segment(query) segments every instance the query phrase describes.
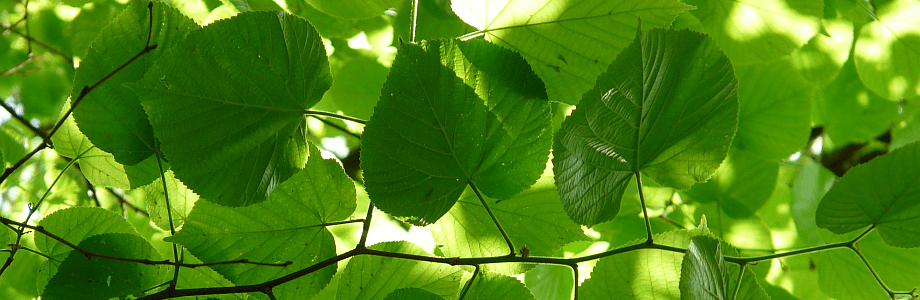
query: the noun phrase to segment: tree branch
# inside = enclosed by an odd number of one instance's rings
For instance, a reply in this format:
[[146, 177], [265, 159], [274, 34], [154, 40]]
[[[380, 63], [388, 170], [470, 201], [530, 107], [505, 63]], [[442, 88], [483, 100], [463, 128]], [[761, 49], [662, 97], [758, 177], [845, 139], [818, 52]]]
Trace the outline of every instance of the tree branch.
[[103, 254], [90, 251], [84, 249], [47, 230], [42, 226], [35, 226], [26, 224], [2, 217], [0, 217], [0, 223], [26, 228], [45, 235], [67, 246], [72, 249], [81, 253], [89, 259], [94, 257], [119, 261], [133, 262], [148, 265], [168, 265], [172, 266], [193, 268], [205, 266], [209, 266], [235, 264], [247, 264], [263, 266], [283, 267], [293, 264], [289, 261], [282, 263], [272, 263], [252, 262], [245, 259], [229, 261], [202, 263], [197, 263], [193, 264], [174, 262], [166, 260], [158, 261], [146, 259], [137, 259], [120, 257]]

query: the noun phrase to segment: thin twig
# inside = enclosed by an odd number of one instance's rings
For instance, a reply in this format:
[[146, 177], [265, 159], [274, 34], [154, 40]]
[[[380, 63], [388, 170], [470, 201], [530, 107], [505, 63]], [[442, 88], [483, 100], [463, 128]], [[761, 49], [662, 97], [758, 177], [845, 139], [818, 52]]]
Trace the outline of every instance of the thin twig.
[[35, 55], [28, 55], [28, 57], [24, 60], [18, 64], [9, 68], [1, 73], [0, 72], [0, 77], [4, 77], [11, 76], [18, 73], [16, 72], [18, 72], [29, 63], [33, 60], [34, 56]]
[[415, 41], [416, 43], [416, 33], [418, 17], [418, 0], [412, 0], [411, 11], [410, 34], [410, 41], [414, 43]]
[[[74, 62], [73, 58], [59, 50], [51, 46], [37, 40], [32, 37], [27, 33], [20, 32], [14, 28], [0, 25], [3, 29], [11, 32], [27, 40], [29, 49], [28, 52], [32, 54], [31, 45], [33, 43], [47, 50], [48, 51], [57, 55], [72, 65]], [[26, 27], [28, 31], [28, 21]]]
[[109, 193], [115, 197], [120, 204], [129, 208], [135, 212], [135, 213], [139, 213], [146, 217], [150, 216], [147, 211], [135, 205], [119, 194], [113, 189], [107, 187], [106, 189]]
[[370, 202], [366, 216], [363, 222], [364, 222], [362, 232], [356, 249], [361, 249], [366, 248], [366, 243], [372, 219], [372, 215], [374, 208], [373, 202]]
[[637, 181], [639, 196], [647, 233], [647, 237], [646, 244], [653, 244], [653, 237], [647, 210], [647, 207], [643, 191], [643, 187], [640, 173], [636, 171], [635, 176]]
[[515, 256], [515, 249], [514, 245], [498, 220], [490, 208], [487, 202], [481, 194], [478, 189], [472, 181], [468, 180], [467, 182], [481, 202], [486, 211], [498, 229], [505, 241], [508, 247], [510, 252], [507, 256]]
[[326, 116], [340, 119], [357, 123], [366, 125], [367, 121], [358, 118], [350, 117], [352, 116], [341, 115], [329, 112], [312, 110], [305, 110], [304, 113], [306, 115], [313, 115]]
[[8, 105], [5, 101], [0, 100], [0, 107], [4, 108], [11, 116], [11, 117], [15, 119], [22, 124], [31, 131], [37, 136], [44, 138], [45, 134], [22, 116], [16, 113], [14, 109]]
[[460, 295], [457, 300], [463, 300], [469, 291], [476, 278], [479, 274], [480, 270], [480, 266], [478, 265], [474, 265], [475, 268], [473, 273], [471, 277], [468, 281], [464, 286]]
[[334, 128], [355, 138], [360, 140], [362, 136], [358, 134], [351, 131], [346, 128], [345, 128], [326, 119], [316, 115], [308, 115], [311, 117], [320, 121], [326, 125], [327, 126]]
[[0, 217], [0, 223], [17, 226], [29, 229], [42, 234], [63, 244], [74, 250], [79, 252], [89, 259], [94, 257], [119, 261], [133, 262], [148, 265], [163, 265], [178, 266], [192, 268], [207, 266], [238, 264], [246, 264], [264, 266], [283, 267], [293, 264], [289, 261], [282, 263], [272, 263], [252, 262], [246, 259], [227, 261], [204, 263], [197, 263], [193, 264], [174, 262], [168, 260], [156, 261], [157, 260], [127, 258], [108, 255], [94, 252], [86, 250], [47, 230], [42, 226], [35, 226], [26, 224], [2, 217]]
[[740, 264], [740, 269], [735, 288], [732, 295], [731, 299], [733, 300], [737, 299], [737, 296], [741, 287], [741, 283], [743, 278], [744, 272], [746, 268], [747, 264]]

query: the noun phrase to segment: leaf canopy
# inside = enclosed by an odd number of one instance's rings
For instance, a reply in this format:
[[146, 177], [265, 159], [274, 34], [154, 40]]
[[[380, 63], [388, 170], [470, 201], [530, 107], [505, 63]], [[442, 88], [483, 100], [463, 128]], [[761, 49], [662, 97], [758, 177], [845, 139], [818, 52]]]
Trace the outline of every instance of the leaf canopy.
[[361, 165], [363, 169], [368, 193], [377, 207], [394, 216], [405, 217], [414, 224], [425, 225], [436, 221], [452, 207], [468, 184], [476, 185], [486, 196], [502, 199], [508, 198], [524, 190], [535, 182], [544, 168], [552, 137], [549, 104], [542, 92], [542, 84], [519, 55], [482, 41], [458, 42], [447, 40], [435, 40], [411, 44], [402, 44], [382, 93], [382, 97], [364, 131]]
[[[74, 86], [71, 98], [76, 100], [86, 86], [91, 86], [144, 49], [149, 31], [151, 45], [157, 45], [156, 49], [142, 56], [134, 63], [130, 64], [85, 96], [73, 112], [74, 118], [82, 131], [99, 149], [113, 154], [116, 161], [125, 165], [136, 165], [155, 153], [157, 148], [153, 130], [137, 95], [123, 84], [139, 81], [170, 45], [183, 39], [191, 32], [199, 28], [195, 22], [175, 9], [158, 2], [135, 1], [107, 25], [91, 45], [74, 78]], [[154, 28], [150, 29], [148, 24], [153, 24]], [[152, 12], [153, 21], [149, 20]]]
[[920, 178], [920, 143], [913, 143], [851, 169], [828, 191], [818, 206], [816, 219], [818, 227], [827, 229], [838, 234], [842, 234], [874, 226], [886, 243], [893, 246], [909, 248], [920, 247], [920, 185], [915, 184]]
[[605, 0], [574, 1], [532, 0], [514, 1], [463, 0], [451, 2], [453, 10], [462, 20], [483, 32], [487, 41], [521, 52], [546, 85], [550, 100], [577, 104], [583, 93], [591, 88], [596, 79], [614, 59], [618, 53], [631, 42], [640, 20], [645, 28], [655, 28], [668, 27], [678, 14], [692, 7], [675, 0], [634, 1], [622, 0], [613, 1]]
[[823, 0], [718, 0], [714, 1], [688, 0], [688, 4], [694, 5], [697, 9], [690, 11], [702, 24], [708, 34], [716, 41], [735, 64], [745, 64], [771, 61], [790, 53], [807, 42], [820, 30], [823, 13]]
[[909, 0], [895, 0], [880, 5], [875, 14], [876, 20], [863, 26], [859, 31], [859, 35], [854, 47], [854, 57], [857, 71], [861, 80], [874, 92], [890, 100], [898, 100], [904, 98], [920, 96], [920, 21], [916, 17], [920, 12], [920, 3]]
[[163, 152], [172, 165], [175, 175], [196, 193], [213, 202], [224, 205], [243, 206], [264, 201], [276, 186], [293, 175], [304, 164], [305, 148], [293, 146], [303, 139], [298, 130], [303, 127], [305, 111], [318, 102], [331, 84], [330, 70], [321, 38], [307, 21], [283, 12], [246, 12], [229, 19], [218, 21], [189, 35], [187, 39], [168, 49], [166, 53], [134, 87], [148, 115]]
[[701, 34], [685, 30], [653, 30], [644, 35], [637, 35], [635, 41], [620, 54], [605, 74], [601, 75], [595, 87], [585, 94], [581, 103], [566, 120], [557, 134], [553, 160], [556, 182], [566, 211], [577, 223], [589, 226], [613, 219], [619, 210], [621, 198], [630, 179], [641, 171], [664, 186], [687, 189], [695, 183], [707, 180], [719, 166], [727, 154], [738, 123], [737, 83], [728, 60], [713, 42]]

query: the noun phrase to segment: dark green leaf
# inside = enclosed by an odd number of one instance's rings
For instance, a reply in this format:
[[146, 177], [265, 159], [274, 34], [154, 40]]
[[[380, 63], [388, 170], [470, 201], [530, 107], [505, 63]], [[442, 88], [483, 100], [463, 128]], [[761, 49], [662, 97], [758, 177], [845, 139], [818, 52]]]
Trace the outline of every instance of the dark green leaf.
[[838, 234], [842, 234], [874, 226], [879, 232], [883, 240], [890, 245], [898, 247], [920, 247], [920, 185], [916, 184], [920, 178], [920, 143], [913, 143], [859, 166], [853, 168], [832, 187], [818, 205], [816, 222], [818, 226]]
[[362, 162], [369, 196], [380, 209], [395, 216], [408, 217], [414, 224], [427, 224], [436, 221], [452, 207], [468, 184], [475, 184], [486, 196], [503, 199], [513, 196], [533, 184], [544, 168], [551, 140], [550, 106], [542, 92], [542, 84], [519, 55], [481, 41], [463, 43], [438, 40], [402, 45], [383, 90], [381, 99], [365, 129], [363, 141]]
[[681, 265], [680, 288], [682, 300], [713, 299], [721, 300], [726, 299], [728, 291], [725, 278], [726, 268], [720, 245], [718, 240], [714, 238], [703, 236], [692, 237], [687, 249], [687, 252], [682, 261]]
[[135, 87], [149, 116], [163, 152], [170, 161], [177, 177], [202, 197], [221, 205], [242, 206], [264, 201], [276, 186], [287, 179], [302, 167], [305, 148], [295, 145], [298, 133], [304, 122], [304, 112], [319, 101], [331, 84], [328, 64], [321, 38], [307, 21], [285, 13], [251, 12], [216, 22], [189, 35], [187, 39], [168, 50], [163, 59], [159, 60]]
[[[59, 271], [50, 281], [45, 291], [42, 295], [43, 299], [55, 300], [56, 299], [79, 300], [122, 298], [148, 290], [164, 282], [169, 274], [166, 267], [103, 259], [97, 258], [89, 259], [81, 253], [74, 251], [61, 263]], [[161, 256], [146, 240], [136, 235], [121, 233], [107, 233], [90, 237], [79, 243], [78, 247], [97, 253], [120, 257], [139, 259], [162, 260]]]
[[677, 15], [692, 7], [674, 0], [636, 1], [617, 1], [601, 0], [556, 2], [549, 0], [506, 1], [497, 3], [480, 0], [451, 1], [454, 12], [467, 23], [484, 32], [486, 40], [521, 52], [537, 73], [547, 84], [547, 92], [551, 100], [577, 105], [583, 93], [591, 88], [596, 79], [614, 59], [619, 52], [631, 42], [640, 20], [644, 28], [668, 27]]
[[[858, 255], [848, 249], [839, 249], [831, 251], [820, 251], [809, 256], [813, 259], [813, 265], [817, 272], [820, 290], [832, 297], [843, 300], [887, 300], [891, 299], [874, 278]], [[920, 279], [920, 269], [916, 268], [920, 263], [920, 249], [906, 249], [889, 246], [874, 232], [861, 239], [859, 245], [861, 250], [873, 268], [889, 287], [898, 291], [908, 291], [918, 286]]]
[[[331, 233], [323, 227], [323, 223], [342, 220], [348, 217], [355, 209], [355, 189], [353, 183], [334, 160], [323, 160], [315, 147], [310, 146], [310, 159], [305, 169], [280, 185], [267, 201], [247, 207], [226, 207], [206, 201], [198, 201], [188, 218], [183, 229], [174, 236], [166, 239], [186, 246], [191, 253], [206, 262], [212, 262], [245, 259], [256, 262], [275, 263], [294, 262], [286, 267], [239, 265], [220, 265], [212, 268], [237, 285], [261, 283], [312, 265], [335, 255], [335, 245]], [[310, 298], [321, 290], [337, 271], [333, 266], [299, 278], [273, 289], [276, 296], [286, 299], [297, 299]]]
[[738, 117], [737, 82], [733, 76], [731, 64], [714, 43], [703, 35], [686, 30], [654, 30], [639, 37], [620, 54], [607, 72], [600, 77], [595, 88], [586, 93], [581, 103], [563, 124], [554, 147], [555, 177], [566, 212], [578, 223], [589, 226], [613, 219], [619, 210], [621, 198], [630, 179], [641, 171], [664, 186], [687, 189], [695, 183], [707, 180], [724, 160], [736, 130]]
[[[343, 272], [337, 293], [337, 299], [351, 299], [356, 300], [379, 299], [401, 288], [415, 287], [423, 289], [443, 297], [452, 297], [457, 293], [463, 272], [460, 268], [447, 265], [406, 259], [372, 256], [358, 256], [351, 259]], [[370, 246], [369, 249], [407, 254], [431, 256], [413, 243], [401, 241], [399, 242], [386, 242]]]
[[[82, 132], [100, 149], [114, 155], [116, 161], [125, 165], [136, 165], [155, 153], [156, 143], [152, 129], [137, 95], [123, 84], [140, 80], [148, 70], [170, 45], [183, 38], [198, 27], [193, 21], [176, 10], [164, 4], [157, 2], [152, 5], [154, 27], [151, 34], [150, 44], [159, 46], [129, 65], [85, 96], [74, 111], [73, 115]], [[150, 12], [147, 1], [136, 1], [106, 26], [92, 44], [75, 75], [74, 87], [70, 97], [75, 101], [86, 87], [92, 85], [139, 53], [145, 46], [150, 28]]]

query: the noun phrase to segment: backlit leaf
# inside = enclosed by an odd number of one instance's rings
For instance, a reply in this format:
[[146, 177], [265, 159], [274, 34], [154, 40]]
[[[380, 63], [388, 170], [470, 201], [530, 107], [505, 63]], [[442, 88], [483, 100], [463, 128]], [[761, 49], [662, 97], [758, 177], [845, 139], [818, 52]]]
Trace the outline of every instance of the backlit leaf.
[[[337, 299], [351, 299], [358, 300], [379, 299], [398, 289], [411, 287], [420, 288], [445, 298], [452, 298], [459, 290], [459, 286], [463, 271], [458, 267], [434, 263], [396, 258], [363, 255], [352, 258], [346, 267], [339, 282], [337, 294]], [[403, 241], [397, 242], [388, 242], [372, 245], [369, 249], [416, 255], [431, 256], [415, 244]]]
[[581, 103], [564, 123], [557, 136], [553, 160], [556, 182], [567, 214], [578, 223], [589, 226], [613, 219], [619, 210], [621, 198], [629, 181], [640, 171], [664, 186], [687, 189], [695, 183], [707, 180], [719, 166], [725, 157], [737, 127], [738, 113], [737, 83], [733, 75], [731, 64], [714, 43], [703, 35], [686, 30], [652, 30], [648, 34], [636, 36], [636, 41], [623, 51], [605, 74], [601, 75], [594, 89], [585, 94]]
[[817, 33], [821, 25], [820, 21], [823, 14], [823, 0], [715, 0], [711, 1], [695, 0], [687, 0], [688, 4], [694, 5], [698, 9], [689, 11], [699, 19], [706, 31], [722, 48], [733, 63], [744, 64], [770, 61], [786, 55], [803, 45]]
[[338, 18], [347, 19], [363, 19], [382, 15], [387, 9], [395, 7], [403, 0], [349, 0], [345, 1], [341, 0], [304, 0], [314, 7], [323, 12]]
[[467, 295], [464, 299], [479, 300], [504, 299], [510, 299], [531, 300], [535, 299], [528, 289], [516, 278], [500, 274], [487, 272], [483, 272], [476, 277]]
[[700, 236], [692, 237], [687, 249], [687, 252], [682, 261], [681, 266], [680, 288], [682, 300], [715, 299], [721, 300], [726, 298], [728, 290], [725, 277], [726, 269], [725, 263], [718, 240], [710, 237]]
[[920, 20], [916, 17], [920, 12], [920, 3], [912, 0], [897, 0], [879, 5], [875, 15], [878, 19], [863, 26], [860, 30], [854, 49], [855, 64], [860, 78], [869, 89], [886, 98], [896, 100], [920, 95]]
[[[526, 246], [533, 256], [551, 256], [564, 245], [574, 241], [587, 240], [580, 227], [569, 219], [562, 209], [556, 189], [553, 185], [551, 176], [544, 176], [533, 187], [510, 199], [502, 200], [486, 199], [492, 211], [518, 250]], [[478, 198], [471, 193], [460, 199], [457, 204], [442, 218], [430, 228], [431, 233], [444, 255], [448, 257], [482, 257], [508, 255], [508, 247]], [[524, 271], [526, 265], [514, 264], [494, 264], [481, 267], [487, 270], [508, 274], [518, 274]]]
[[187, 39], [171, 48], [135, 87], [149, 116], [162, 150], [172, 166], [177, 178], [202, 197], [221, 205], [242, 206], [264, 201], [276, 186], [287, 179], [303, 166], [304, 148], [296, 144], [298, 132], [304, 122], [304, 112], [319, 101], [331, 84], [328, 62], [320, 37], [307, 21], [281, 12], [249, 12], [216, 22], [189, 35]]

